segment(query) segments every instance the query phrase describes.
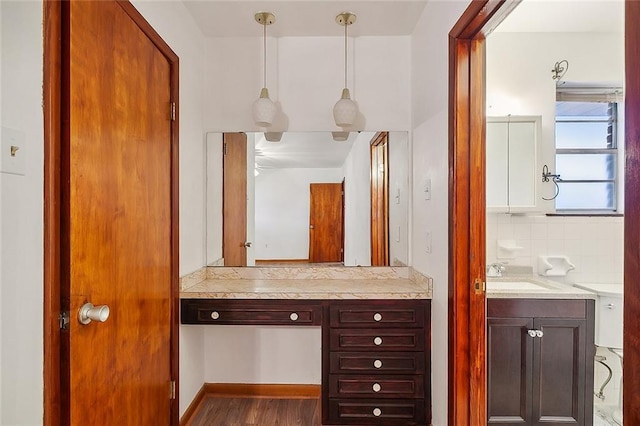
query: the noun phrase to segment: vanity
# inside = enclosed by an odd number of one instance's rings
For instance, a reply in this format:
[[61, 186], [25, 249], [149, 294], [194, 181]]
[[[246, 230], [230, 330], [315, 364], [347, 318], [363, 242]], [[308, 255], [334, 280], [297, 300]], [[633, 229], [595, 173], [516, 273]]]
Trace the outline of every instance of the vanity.
[[595, 294], [581, 289], [541, 279], [532, 279], [528, 277], [507, 277], [487, 281], [487, 324], [488, 424], [513, 425], [589, 425], [593, 424], [594, 337]]
[[299, 267], [295, 268], [207, 268], [198, 276], [184, 282], [181, 293], [181, 323], [186, 324], [217, 325], [259, 325], [305, 327], [320, 327], [322, 332], [322, 355], [321, 392], [322, 420], [324, 425], [427, 425], [431, 423], [431, 280], [408, 267], [366, 268]]

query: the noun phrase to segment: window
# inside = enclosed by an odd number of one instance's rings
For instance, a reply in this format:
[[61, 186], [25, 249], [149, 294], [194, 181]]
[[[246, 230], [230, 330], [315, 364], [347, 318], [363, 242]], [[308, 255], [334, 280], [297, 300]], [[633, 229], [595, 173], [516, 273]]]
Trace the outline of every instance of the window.
[[617, 210], [618, 174], [618, 105], [615, 92], [609, 95], [569, 94], [558, 92], [556, 107], [556, 173], [560, 175], [557, 185], [558, 194], [555, 200], [556, 211], [604, 211], [613, 212]]

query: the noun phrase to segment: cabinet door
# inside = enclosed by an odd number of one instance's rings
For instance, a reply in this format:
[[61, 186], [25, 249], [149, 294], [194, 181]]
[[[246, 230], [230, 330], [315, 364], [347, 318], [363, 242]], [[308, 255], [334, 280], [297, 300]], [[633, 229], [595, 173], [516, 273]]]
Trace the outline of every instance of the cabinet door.
[[586, 319], [576, 319], [537, 318], [534, 324], [535, 328], [543, 332], [543, 337], [535, 339], [534, 356], [533, 403], [533, 425], [581, 425], [592, 424], [593, 418], [585, 419], [585, 398], [592, 398], [591, 394], [585, 395], [587, 384], [587, 370]]
[[508, 196], [509, 186], [508, 181], [509, 177], [508, 156], [509, 126], [507, 122], [499, 122], [487, 121], [486, 126], [486, 205], [493, 211], [508, 212]]
[[488, 424], [499, 424], [505, 426], [531, 424], [531, 391], [533, 380], [533, 348], [535, 338], [528, 336], [528, 330], [533, 329], [534, 323], [533, 318], [487, 318], [487, 326], [488, 394]]

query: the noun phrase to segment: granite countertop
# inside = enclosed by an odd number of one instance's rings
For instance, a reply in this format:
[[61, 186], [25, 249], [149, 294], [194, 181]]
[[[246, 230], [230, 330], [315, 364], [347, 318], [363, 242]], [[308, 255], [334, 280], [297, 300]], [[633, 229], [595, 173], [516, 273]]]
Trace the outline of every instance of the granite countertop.
[[531, 275], [510, 275], [501, 277], [487, 277], [487, 287], [486, 298], [510, 298], [545, 299], [596, 299], [596, 294], [592, 292], [566, 284], [561, 283], [549, 280], [539, 276]]
[[380, 299], [431, 299], [432, 291], [432, 283], [430, 278], [418, 273], [410, 268], [350, 268], [346, 271], [342, 268], [206, 268], [182, 279], [180, 298], [221, 299], [280, 299], [303, 300]]

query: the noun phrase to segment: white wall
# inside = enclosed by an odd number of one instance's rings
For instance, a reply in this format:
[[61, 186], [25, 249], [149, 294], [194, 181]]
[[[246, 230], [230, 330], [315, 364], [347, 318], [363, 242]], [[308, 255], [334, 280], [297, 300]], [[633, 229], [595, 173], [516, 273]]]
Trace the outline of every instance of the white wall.
[[[556, 86], [551, 77], [551, 70], [556, 62], [565, 59], [570, 63], [563, 80], [568, 82], [583, 83], [597, 83], [622, 86], [624, 78], [624, 44], [623, 33], [498, 33], [490, 34], [487, 40], [487, 53], [486, 57], [487, 69], [487, 115], [493, 116], [518, 115], [542, 115], [541, 150], [542, 164], [548, 164], [551, 171], [555, 172], [555, 96]], [[552, 182], [541, 184], [543, 198], [553, 198], [555, 188]], [[539, 200], [543, 211], [554, 211], [554, 201]]]
[[340, 183], [343, 177], [341, 168], [284, 168], [282, 169], [263, 169], [255, 179], [256, 188], [255, 193], [255, 259], [308, 259], [309, 253], [309, 239], [310, 183]]
[[[203, 37], [193, 19], [181, 2], [149, 1], [133, 1], [136, 7], [180, 58], [180, 115], [180, 152], [180, 186], [180, 274], [184, 275], [205, 265], [205, 198], [204, 175], [205, 165], [204, 136], [202, 116], [203, 58], [204, 54]], [[182, 326], [180, 334], [180, 412], [184, 411], [202, 385], [202, 378], [204, 374], [203, 347], [203, 331]]]
[[371, 231], [370, 160], [370, 142], [375, 133], [369, 132], [363, 132], [358, 135], [353, 144], [352, 148], [343, 165], [345, 180], [345, 230], [346, 234], [344, 252], [344, 264], [350, 266], [371, 266]]
[[[412, 262], [413, 267], [433, 278], [432, 321], [432, 379], [433, 425], [442, 426], [447, 424], [447, 384], [448, 366], [447, 357], [448, 335], [448, 222], [449, 218], [448, 199], [448, 33], [467, 6], [468, 1], [429, 1], [426, 6], [412, 37], [412, 119], [413, 137]], [[424, 200], [423, 183], [428, 177], [431, 181], [432, 193], [430, 200]], [[432, 232], [431, 253], [427, 251], [426, 231]]]
[[1, 15], [1, 108], [0, 125], [24, 132], [26, 141], [23, 154], [27, 157], [25, 176], [2, 174], [0, 178], [1, 222], [0, 232], [2, 236], [0, 247], [2, 270], [0, 280], [2, 297], [0, 309], [1, 379], [0, 425], [36, 425], [42, 423], [43, 407], [42, 391], [43, 355], [43, 319], [42, 315], [43, 297], [42, 285], [43, 279], [43, 121], [42, 108], [42, 3], [33, 1], [13, 2], [1, 1], [0, 5]]
[[[271, 98], [281, 106], [283, 114], [273, 126], [274, 130], [305, 131], [324, 131], [336, 129], [332, 115], [333, 106], [340, 96], [343, 85], [343, 39], [339, 37], [286, 37], [268, 39], [268, 86]], [[350, 69], [349, 86], [352, 97], [358, 104], [362, 115], [358, 128], [362, 130], [408, 130], [410, 126], [410, 37], [360, 37], [350, 42]], [[206, 48], [206, 69], [204, 118], [208, 131], [258, 131], [253, 122], [250, 109], [262, 86], [262, 40], [258, 37], [246, 38], [208, 38]]]
[[396, 260], [404, 264], [409, 264], [409, 232], [408, 216], [410, 201], [410, 192], [409, 194], [412, 160], [409, 151], [410, 146], [407, 132], [389, 132], [389, 228], [390, 235], [389, 239], [390, 261], [392, 266]]

